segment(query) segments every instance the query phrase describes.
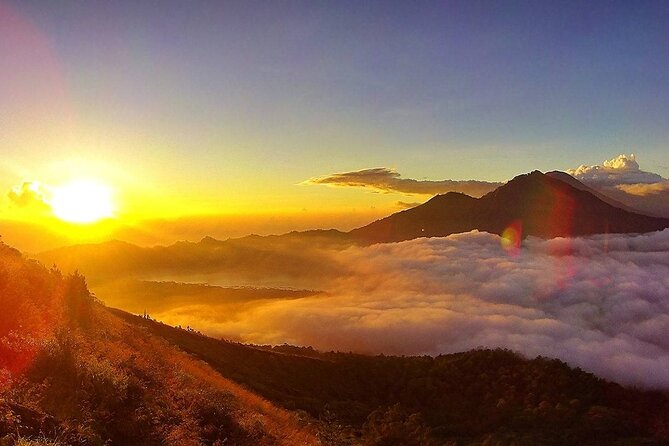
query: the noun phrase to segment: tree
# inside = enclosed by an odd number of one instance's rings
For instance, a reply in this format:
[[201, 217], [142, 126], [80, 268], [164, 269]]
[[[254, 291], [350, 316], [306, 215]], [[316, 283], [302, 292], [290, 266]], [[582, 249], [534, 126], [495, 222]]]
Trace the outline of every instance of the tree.
[[64, 297], [66, 306], [71, 322], [84, 326], [88, 325], [92, 316], [92, 307], [96, 300], [95, 296], [89, 291], [85, 277], [77, 271], [68, 276], [66, 280]]
[[420, 414], [408, 414], [401, 408], [399, 404], [394, 405], [386, 408], [380, 408], [372, 412], [368, 417], [363, 429], [365, 446], [390, 446], [394, 445], [415, 446], [429, 446], [436, 445], [436, 442], [431, 438], [430, 429], [424, 422]]

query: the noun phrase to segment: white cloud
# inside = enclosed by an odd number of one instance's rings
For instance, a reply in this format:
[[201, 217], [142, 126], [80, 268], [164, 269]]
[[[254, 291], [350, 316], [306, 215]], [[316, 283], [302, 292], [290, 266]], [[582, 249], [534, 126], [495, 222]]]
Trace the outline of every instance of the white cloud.
[[496, 235], [474, 232], [445, 237], [352, 248], [330, 254], [346, 272], [326, 283], [327, 295], [302, 299], [256, 303], [235, 314], [221, 317], [206, 307], [173, 310], [156, 316], [172, 323], [188, 323], [211, 334], [260, 343], [292, 343], [315, 346], [320, 349], [395, 354], [435, 354], [461, 351], [481, 346], [510, 348], [529, 356], [542, 355], [556, 357], [604, 377], [626, 383], [669, 388], [669, 263], [669, 234], [669, 230], [645, 235], [603, 235], [584, 238], [544, 240], [529, 238], [519, 255], [511, 256], [502, 248], [500, 238]]
[[603, 161], [603, 167], [605, 168], [617, 170], [638, 171], [639, 169], [639, 165], [636, 161], [634, 154], [631, 153], [629, 157], [624, 154], [622, 154], [617, 157], [613, 159]]
[[606, 186], [617, 186], [621, 184], [645, 184], [654, 183], [664, 180], [661, 176], [657, 174], [641, 170], [634, 154], [628, 155], [622, 154], [611, 160], [605, 160], [602, 165], [587, 166], [583, 165], [575, 169], [570, 169], [566, 172], [589, 185]]
[[622, 154], [613, 159], [604, 161], [602, 165], [588, 166], [582, 165], [575, 169], [568, 169], [568, 173], [599, 192], [643, 213], [660, 216], [669, 217], [669, 181], [656, 173], [641, 170], [635, 156]]

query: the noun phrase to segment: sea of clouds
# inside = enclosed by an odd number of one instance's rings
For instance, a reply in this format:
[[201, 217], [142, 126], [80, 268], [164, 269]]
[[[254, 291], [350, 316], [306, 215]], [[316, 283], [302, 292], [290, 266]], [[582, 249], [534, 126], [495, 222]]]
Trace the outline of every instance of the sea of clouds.
[[669, 230], [641, 235], [601, 235], [581, 238], [527, 239], [519, 252], [504, 250], [499, 236], [475, 231], [442, 238], [426, 238], [397, 243], [350, 248], [330, 253], [342, 273], [322, 284], [326, 292], [318, 296], [292, 300], [252, 302], [241, 311], [231, 314], [198, 305], [174, 309], [157, 317], [172, 323], [188, 321], [210, 334], [257, 343], [289, 343], [314, 346], [319, 349], [407, 355], [451, 353], [483, 346], [510, 348], [529, 357], [540, 355], [558, 358], [603, 377], [627, 384], [669, 388]]

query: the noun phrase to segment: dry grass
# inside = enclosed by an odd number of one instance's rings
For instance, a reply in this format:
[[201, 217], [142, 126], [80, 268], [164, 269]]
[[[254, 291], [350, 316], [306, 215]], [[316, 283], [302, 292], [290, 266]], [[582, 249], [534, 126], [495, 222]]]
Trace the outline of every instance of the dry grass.
[[[172, 392], [178, 389], [190, 389], [200, 392], [222, 392], [228, 396], [227, 402], [234, 422], [257, 437], [257, 444], [266, 444], [292, 446], [321, 444], [317, 437], [315, 428], [299, 418], [296, 414], [278, 407], [236, 383], [224, 377], [207, 364], [179, 350], [165, 341], [152, 336], [110, 314], [103, 308], [99, 308], [95, 316], [103, 330], [98, 330], [95, 337], [79, 347], [89, 358], [93, 357], [97, 365], [91, 370], [118, 368], [119, 364], [132, 362], [134, 367], [154, 375], [162, 384], [162, 392]], [[174, 440], [174, 444], [186, 444], [191, 442], [182, 433], [194, 431], [187, 424], [178, 432], [171, 432], [169, 436]], [[118, 372], [112, 379], [118, 381], [121, 387], [125, 376]]]
[[65, 446], [65, 444], [57, 440], [45, 438], [46, 437], [41, 437], [33, 439], [24, 437], [19, 437], [14, 444], [14, 446]]
[[[320, 445], [312, 427], [291, 413], [276, 406], [222, 376], [209, 366], [140, 328], [124, 322], [96, 302], [87, 289], [85, 280], [81, 275], [64, 276], [35, 262], [24, 259], [15, 251], [0, 250], [0, 398], [8, 404], [8, 413], [20, 412], [15, 421], [3, 418], [0, 422], [0, 438], [9, 434], [20, 438], [10, 443], [24, 446], [78, 444], [171, 445], [180, 446], [210, 444], [263, 445]], [[48, 423], [48, 435], [38, 435]]]

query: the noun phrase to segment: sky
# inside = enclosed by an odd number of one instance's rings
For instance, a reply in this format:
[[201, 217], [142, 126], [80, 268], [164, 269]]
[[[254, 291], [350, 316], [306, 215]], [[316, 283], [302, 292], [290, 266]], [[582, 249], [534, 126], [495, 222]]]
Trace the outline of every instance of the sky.
[[[34, 220], [38, 212], [13, 204], [7, 193], [27, 182], [56, 187], [74, 179], [91, 178], [110, 186], [116, 199], [115, 217], [127, 221], [209, 215], [287, 215], [296, 229], [310, 225], [348, 227], [428, 198], [399, 191], [373, 191], [352, 187], [333, 187], [311, 180], [366, 169], [386, 169], [412, 180], [478, 180], [495, 184], [532, 170], [564, 170], [596, 165], [624, 153], [635, 153], [646, 170], [669, 178], [669, 5], [665, 2], [578, 2], [506, 1], [418, 2], [172, 1], [38, 1], [0, 2], [0, 191], [0, 219]], [[304, 215], [304, 224], [293, 223]]]

